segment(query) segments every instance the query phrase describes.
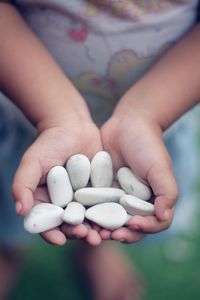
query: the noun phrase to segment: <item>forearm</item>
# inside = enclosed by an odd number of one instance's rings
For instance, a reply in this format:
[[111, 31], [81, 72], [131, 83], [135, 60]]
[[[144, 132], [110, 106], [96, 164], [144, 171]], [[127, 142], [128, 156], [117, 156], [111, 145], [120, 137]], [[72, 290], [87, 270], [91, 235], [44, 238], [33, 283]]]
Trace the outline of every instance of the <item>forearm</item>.
[[19, 106], [34, 124], [40, 123], [44, 120], [53, 119], [58, 117], [62, 119], [70, 118], [74, 112], [78, 115], [88, 118], [89, 113], [85, 104], [81, 96], [58, 66], [45, 48], [30, 30], [14, 7], [6, 4], [0, 4], [0, 89], [6, 94]]
[[121, 113], [122, 105], [125, 102], [129, 104], [129, 109], [132, 109], [136, 114], [138, 110], [147, 117], [155, 120], [163, 130], [169, 126], [186, 111], [196, 104], [197, 104], [200, 98], [200, 50], [200, 26], [198, 25], [195, 29], [174, 47], [170, 50], [161, 59], [150, 71], [123, 96], [121, 101], [116, 109], [115, 114]]

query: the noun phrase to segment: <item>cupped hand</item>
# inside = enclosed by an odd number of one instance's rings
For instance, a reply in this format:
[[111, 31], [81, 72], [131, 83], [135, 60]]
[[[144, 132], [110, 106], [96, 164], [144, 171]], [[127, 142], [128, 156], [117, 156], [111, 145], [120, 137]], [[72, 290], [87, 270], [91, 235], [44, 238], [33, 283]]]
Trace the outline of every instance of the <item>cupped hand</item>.
[[154, 120], [142, 115], [142, 112], [134, 112], [127, 106], [113, 114], [113, 116], [105, 123], [101, 129], [103, 148], [111, 154], [114, 164], [115, 171], [124, 166], [129, 166], [143, 182], [147, 184], [152, 188], [154, 196], [155, 216], [133, 216], [129, 221], [128, 227], [123, 227], [113, 231], [103, 230], [100, 232], [102, 239], [112, 239], [129, 243], [136, 242], [143, 238], [144, 234], [149, 233], [155, 233], [166, 229], [171, 225], [173, 217], [174, 206], [178, 196], [177, 185], [173, 173], [171, 160], [163, 141], [162, 132], [159, 126]]
[[[40, 133], [35, 141], [25, 153], [22, 159], [14, 178], [13, 187], [13, 195], [16, 202], [16, 210], [19, 215], [25, 215], [30, 211], [33, 206], [39, 202], [49, 202], [49, 199], [46, 184], [46, 175], [51, 168], [58, 165], [64, 165], [67, 159], [72, 155], [80, 153], [84, 154], [90, 159], [97, 152], [102, 150], [101, 140], [99, 130], [91, 120], [71, 119], [67, 121], [67, 115], [65, 122], [53, 122], [52, 126], [50, 121], [47, 126], [40, 131]], [[89, 224], [85, 224], [74, 226], [65, 224], [59, 228], [54, 229], [44, 233], [41, 235], [49, 242], [58, 245], [62, 245], [66, 243], [66, 238], [84, 238], [90, 245], [97, 245], [102, 241], [97, 231], [92, 228]]]

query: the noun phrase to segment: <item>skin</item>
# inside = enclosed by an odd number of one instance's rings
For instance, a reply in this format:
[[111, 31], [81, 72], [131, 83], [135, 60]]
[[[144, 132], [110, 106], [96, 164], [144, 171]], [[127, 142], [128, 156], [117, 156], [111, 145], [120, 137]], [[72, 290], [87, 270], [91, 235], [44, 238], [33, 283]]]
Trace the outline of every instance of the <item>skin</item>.
[[163, 142], [160, 130], [154, 124], [136, 116], [127, 110], [127, 114], [120, 119], [113, 116], [102, 128], [102, 134], [103, 146], [112, 156], [116, 170], [120, 167], [127, 165], [131, 167], [142, 180], [145, 183], [150, 185], [155, 196], [155, 216], [142, 217], [140, 216], [135, 216], [130, 219], [128, 228], [125, 227], [114, 231], [108, 235], [108, 231], [103, 230], [101, 233], [103, 239], [111, 238], [115, 240], [131, 243], [136, 242], [145, 236], [141, 233], [151, 233], [161, 231], [169, 227], [172, 221], [173, 213], [173, 206], [177, 196], [177, 190], [176, 183], [174, 178], [170, 159]]
[[171, 225], [173, 218], [174, 206], [178, 197], [178, 191], [173, 172], [171, 160], [163, 141], [163, 131], [166, 129], [184, 113], [199, 102], [200, 92], [200, 68], [196, 67], [196, 63], [200, 58], [198, 48], [200, 45], [199, 33], [200, 35], [200, 26], [198, 25], [182, 40], [164, 56], [161, 59], [147, 74], [125, 93], [110, 119], [101, 129], [102, 140], [104, 149], [111, 153], [116, 170], [121, 166], [128, 165], [135, 171], [138, 177], [146, 183], [150, 185], [155, 196], [155, 216], [151, 217], [146, 217], [136, 216], [130, 219], [129, 224], [129, 228], [121, 228], [111, 233], [104, 230], [101, 233], [102, 238], [107, 239], [111, 238], [129, 243], [136, 241], [135, 230], [147, 233], [159, 232], [166, 229]]
[[[101, 140], [99, 131], [93, 123], [86, 123], [82, 122], [81, 127], [74, 124], [70, 123], [68, 127], [63, 128], [61, 125], [60, 128], [54, 127], [44, 130], [40, 136], [24, 155], [20, 165], [16, 173], [13, 185], [13, 193], [15, 197], [18, 211], [19, 209], [19, 214], [23, 214], [29, 211], [33, 206], [39, 202], [50, 202], [48, 195], [46, 184], [46, 176], [49, 170], [54, 166], [59, 165], [63, 165], [68, 158], [75, 153], [82, 153], [88, 157], [91, 158], [94, 154], [102, 149]], [[58, 245], [64, 245], [68, 238], [84, 238], [92, 245], [98, 245], [101, 241], [99, 234], [88, 224], [81, 224], [83, 225], [73, 226], [65, 225], [61, 228], [57, 228], [44, 233], [41, 235], [49, 242]]]
[[188, 109], [197, 103], [200, 95], [200, 70], [198, 66], [200, 41], [199, 36], [200, 27], [198, 26], [164, 56], [159, 63], [123, 96], [110, 119], [99, 131], [92, 121], [84, 100], [47, 51], [26, 25], [14, 7], [8, 4], [0, 3], [0, 40], [1, 44], [0, 59], [0, 89], [13, 100], [24, 112], [30, 121], [37, 127], [38, 137], [35, 142], [24, 155], [15, 176], [13, 186], [13, 195], [16, 202], [16, 210], [19, 215], [25, 215], [38, 200], [39, 195], [36, 199], [34, 194], [45, 190], [40, 188], [45, 182], [46, 174], [51, 167], [57, 165], [63, 165], [72, 154], [83, 153], [90, 158], [98, 151], [103, 149], [111, 153], [115, 168], [124, 165], [129, 165], [143, 181], [150, 185], [155, 195], [155, 217], [144, 217], [136, 216], [130, 219], [128, 228], [121, 228], [112, 232], [101, 230], [97, 227], [92, 228], [89, 224], [77, 227], [67, 226], [44, 233], [44, 238], [51, 243], [62, 245], [66, 242], [66, 238], [85, 238], [88, 243], [95, 245], [100, 243], [102, 239], [112, 239], [129, 243], [133, 243], [143, 238], [144, 234], [157, 232], [169, 228], [173, 217], [173, 210], [178, 194], [170, 159], [163, 141], [162, 132], [167, 128]]
[[[70, 82], [62, 71], [54, 61], [50, 55], [28, 28], [14, 7], [10, 5], [0, 3], [0, 30], [1, 42], [0, 65], [1, 69], [0, 80], [0, 86], [2, 91], [6, 94], [24, 111], [28, 118], [37, 127], [38, 137], [31, 147], [27, 150], [22, 159], [15, 176], [12, 189], [14, 198], [16, 202], [16, 213], [23, 216], [29, 212], [33, 205], [37, 203], [38, 199], [34, 195], [41, 192], [41, 186], [45, 189], [44, 184], [46, 180], [46, 176], [51, 167], [58, 165], [64, 165], [67, 159], [72, 155], [78, 153], [82, 153], [91, 158], [94, 154], [102, 149], [102, 145], [99, 131], [93, 122], [83, 98]], [[59, 245], [63, 245], [66, 241], [67, 237], [85, 238], [90, 244], [95, 245], [99, 244], [101, 240], [98, 232], [94, 230], [88, 224], [77, 228], [70, 226], [67, 230], [64, 226], [63, 233], [57, 228], [42, 235], [48, 242]], [[10, 51], [15, 44], [15, 51]], [[20, 67], [21, 62], [25, 68]], [[24, 53], [30, 53], [25, 57]]]

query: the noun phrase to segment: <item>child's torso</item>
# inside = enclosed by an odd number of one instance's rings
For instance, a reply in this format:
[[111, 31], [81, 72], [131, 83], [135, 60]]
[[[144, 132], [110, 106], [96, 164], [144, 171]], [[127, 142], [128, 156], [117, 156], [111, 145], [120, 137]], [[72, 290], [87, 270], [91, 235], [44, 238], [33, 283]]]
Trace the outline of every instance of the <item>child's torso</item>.
[[56, 1], [50, 0], [19, 0], [16, 1], [23, 13], [28, 23], [53, 55], [64, 71], [77, 87], [86, 100], [97, 123], [102, 123], [107, 119], [122, 94], [156, 61], [163, 51], [172, 45], [192, 27], [195, 21], [196, 15], [197, 0], [189, 1], [178, 1], [174, 2], [158, 0], [143, 1], [115, 0], [81, 0]]

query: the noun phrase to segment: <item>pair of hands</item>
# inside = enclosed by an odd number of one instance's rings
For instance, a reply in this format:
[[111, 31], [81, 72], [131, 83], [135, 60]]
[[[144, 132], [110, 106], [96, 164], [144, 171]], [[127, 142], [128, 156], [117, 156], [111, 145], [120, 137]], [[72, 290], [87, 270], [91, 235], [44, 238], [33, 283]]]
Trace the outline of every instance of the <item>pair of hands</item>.
[[155, 196], [155, 216], [141, 217], [143, 216], [133, 216], [129, 221], [129, 226], [120, 228], [113, 231], [103, 229], [98, 226], [87, 223], [74, 226], [65, 224], [60, 227], [49, 231], [42, 234], [43, 238], [50, 243], [58, 245], [64, 245], [67, 239], [78, 238], [85, 239], [89, 244], [94, 245], [100, 244], [102, 240], [111, 239], [118, 241], [129, 243], [133, 243], [142, 239], [146, 233], [155, 233], [168, 228], [172, 222], [173, 216], [173, 207], [177, 198], [177, 188], [173, 173], [170, 159], [162, 139], [162, 133], [160, 128], [156, 122], [130, 110], [128, 105], [124, 104], [123, 109], [116, 114], [114, 113], [110, 119], [104, 124], [100, 130], [96, 126], [90, 119], [81, 119], [75, 116], [65, 121], [47, 122], [45, 126], [40, 127], [38, 138], [26, 152], [23, 157], [15, 176], [13, 186], [13, 193], [16, 204], [16, 210], [19, 215], [24, 215], [28, 213], [33, 206], [39, 202], [49, 202], [48, 192], [45, 184], [48, 171], [55, 165], [64, 165], [67, 159], [72, 155], [79, 153], [86, 155], [90, 160], [96, 152], [103, 150], [109, 152], [112, 158], [115, 170], [122, 166], [128, 165], [144, 182], [150, 185]]

